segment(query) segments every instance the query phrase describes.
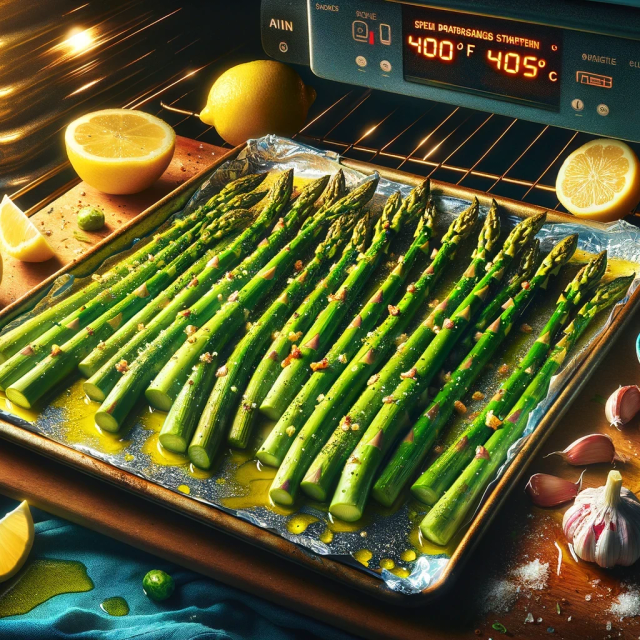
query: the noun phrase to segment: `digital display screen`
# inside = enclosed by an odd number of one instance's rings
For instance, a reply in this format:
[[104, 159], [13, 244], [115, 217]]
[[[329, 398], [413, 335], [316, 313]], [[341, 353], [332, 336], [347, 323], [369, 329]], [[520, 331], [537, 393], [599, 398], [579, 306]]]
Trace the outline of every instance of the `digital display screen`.
[[407, 81], [437, 86], [559, 111], [561, 67], [562, 30], [555, 28], [502, 19], [408, 5], [403, 5], [403, 55], [404, 77]]

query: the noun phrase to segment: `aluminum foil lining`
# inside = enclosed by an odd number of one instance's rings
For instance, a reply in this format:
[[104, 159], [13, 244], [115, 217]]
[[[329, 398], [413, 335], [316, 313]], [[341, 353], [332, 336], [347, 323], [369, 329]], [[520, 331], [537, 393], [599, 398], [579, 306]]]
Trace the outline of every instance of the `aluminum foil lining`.
[[[312, 503], [301, 504], [295, 512], [258, 505], [244, 504], [255, 490], [255, 483], [269, 484], [273, 474], [248, 457], [229, 451], [211, 477], [204, 479], [192, 476], [186, 464], [158, 464], [150, 453], [149, 409], [128, 429], [121, 447], [106, 450], [99, 440], [90, 436], [78, 437], [78, 433], [85, 433], [78, 425], [87, 419], [88, 406], [73, 414], [61, 403], [53, 402], [30, 424], [18, 419], [5, 409], [1, 415], [64, 444], [175, 491], [188, 492], [191, 498], [207, 503], [268, 530], [316, 553], [352, 565], [377, 577], [390, 589], [407, 594], [417, 593], [434, 583], [446, 566], [452, 550], [431, 547], [420, 538], [418, 525], [426, 509], [411, 501], [390, 512], [370, 506], [361, 522], [348, 526], [334, 521], [323, 506]], [[187, 213], [206, 201], [228, 181], [248, 173], [293, 168], [297, 177], [312, 179], [328, 173], [334, 174], [340, 167], [338, 155], [274, 136], [267, 136], [258, 140], [252, 140], [237, 158], [222, 165], [195, 193], [185, 209]], [[592, 254], [607, 248], [610, 257], [640, 264], [639, 230], [626, 222], [617, 222], [595, 229], [576, 224], [546, 224], [538, 235], [544, 252], [569, 233], [579, 234], [579, 248]], [[547, 398], [530, 417], [527, 434], [532, 432], [577, 365], [588, 346], [616, 313], [615, 308], [609, 319], [602, 319], [596, 331], [588, 335], [579, 352], [554, 380]], [[436, 200], [438, 211], [437, 235], [470, 203], [456, 198], [440, 195]], [[381, 179], [372, 207], [379, 207], [392, 192], [399, 190], [407, 196], [411, 186]], [[347, 185], [351, 188], [367, 177], [343, 166]], [[518, 217], [506, 215], [502, 219], [505, 227], [518, 222]], [[520, 354], [530, 343], [521, 342], [510, 350]], [[457, 426], [453, 425], [443, 444], [455, 436]], [[489, 380], [487, 390], [497, 382]]]

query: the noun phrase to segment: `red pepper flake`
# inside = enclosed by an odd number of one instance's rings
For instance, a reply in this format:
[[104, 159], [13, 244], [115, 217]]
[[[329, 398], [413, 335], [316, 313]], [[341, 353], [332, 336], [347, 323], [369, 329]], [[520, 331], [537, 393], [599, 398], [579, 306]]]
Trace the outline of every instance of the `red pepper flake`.
[[401, 378], [406, 379], [415, 379], [417, 374], [417, 369], [414, 367], [412, 368], [406, 372], [402, 372], [400, 375]]
[[62, 352], [60, 346], [53, 344], [51, 350], [51, 354], [49, 354], [53, 357], [55, 357], [61, 354]]
[[530, 289], [530, 285], [529, 281], [524, 281], [521, 286], [522, 286], [522, 289], [526, 290]]
[[475, 400], [482, 400], [485, 398], [485, 394], [479, 391], [475, 391], [472, 395], [472, 399]]
[[467, 413], [467, 407], [461, 401], [457, 400], [454, 403], [454, 408], [457, 413], [461, 415], [463, 415]]
[[451, 319], [447, 318], [448, 319], [445, 319], [443, 324], [444, 328], [448, 329], [450, 330], [454, 328], [454, 323]]
[[388, 310], [390, 315], [392, 316], [396, 316], [400, 315], [400, 308], [396, 306], [392, 305], [388, 305]]
[[416, 291], [416, 287], [414, 283], [412, 283], [407, 286], [407, 292], [412, 293], [413, 293]]
[[323, 358], [321, 361], [317, 362], [311, 363], [310, 367], [312, 371], [316, 372], [315, 371], [327, 369], [329, 366], [329, 362], [327, 358]]
[[476, 448], [475, 459], [481, 459], [490, 460], [491, 457], [490, 454], [484, 446], [481, 445]]
[[294, 265], [294, 269], [296, 272], [300, 272], [303, 268], [303, 263], [301, 260], [297, 260]]
[[115, 366], [116, 371], [123, 374], [130, 370], [129, 369], [128, 362], [122, 358]]

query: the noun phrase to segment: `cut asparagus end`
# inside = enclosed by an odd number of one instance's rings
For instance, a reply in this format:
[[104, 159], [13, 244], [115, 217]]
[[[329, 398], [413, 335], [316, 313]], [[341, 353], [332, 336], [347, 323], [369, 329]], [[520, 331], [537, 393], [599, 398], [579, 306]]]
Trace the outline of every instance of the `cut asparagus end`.
[[120, 425], [116, 419], [112, 415], [102, 409], [95, 414], [95, 421], [98, 427], [108, 432], [115, 433], [119, 431]]
[[92, 377], [100, 368], [100, 363], [88, 359], [81, 361], [78, 365], [78, 369], [82, 376], [86, 378]]
[[167, 412], [170, 410], [175, 399], [162, 390], [149, 387], [145, 392], [145, 397], [153, 408]]
[[380, 489], [375, 487], [372, 490], [372, 497], [380, 504], [384, 506], [389, 508], [393, 505], [395, 496], [393, 495], [389, 495], [385, 489]]
[[159, 436], [159, 443], [166, 449], [174, 453], [185, 453], [187, 450], [188, 442], [182, 436], [174, 434], [161, 434]]
[[8, 387], [5, 392], [8, 399], [14, 404], [22, 408], [29, 409], [31, 408], [31, 404], [25, 395], [20, 391], [12, 387]]
[[440, 531], [430, 526], [431, 522], [427, 522], [428, 517], [420, 524], [420, 531], [424, 538], [437, 545], [442, 546], [446, 546], [454, 535], [455, 529], [451, 531], [446, 530]]
[[281, 407], [282, 402], [278, 402], [278, 395], [276, 394], [272, 403], [270, 398], [268, 396], [259, 408], [260, 412], [271, 420], [276, 421], [280, 419], [286, 410], [287, 406]]
[[442, 495], [427, 486], [422, 486], [416, 483], [411, 487], [411, 492], [414, 497], [419, 501], [424, 504], [429, 506], [433, 506], [437, 502]]
[[362, 512], [357, 505], [337, 502], [332, 502], [329, 511], [334, 517], [347, 522], [354, 522], [358, 520], [362, 517]]
[[193, 465], [200, 469], [207, 470], [210, 468], [213, 462], [206, 450], [206, 448], [200, 445], [191, 445], [188, 449], [188, 456]]
[[278, 456], [271, 452], [262, 450], [259, 450], [256, 454], [256, 458], [262, 463], [272, 467], [278, 468], [281, 463], [283, 458]]
[[271, 500], [275, 503], [282, 506], [289, 506], [293, 504], [294, 498], [292, 494], [285, 488], [280, 487], [278, 488], [272, 488], [269, 493]]
[[308, 480], [303, 480], [300, 485], [303, 492], [308, 496], [314, 500], [321, 502], [325, 502], [328, 497], [327, 493], [324, 487], [315, 482]]
[[103, 402], [106, 398], [106, 394], [96, 385], [88, 380], [83, 383], [83, 390], [88, 397], [93, 401], [99, 402]]

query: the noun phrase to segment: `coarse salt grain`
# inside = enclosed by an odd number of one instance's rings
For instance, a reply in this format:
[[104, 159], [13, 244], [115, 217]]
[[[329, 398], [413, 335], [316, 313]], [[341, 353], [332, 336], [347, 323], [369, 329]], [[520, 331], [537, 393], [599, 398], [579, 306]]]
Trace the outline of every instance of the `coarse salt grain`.
[[532, 561], [512, 571], [511, 575], [515, 578], [525, 587], [534, 590], [541, 590], [547, 587], [549, 575], [549, 563], [542, 563], [537, 558]]
[[484, 613], [492, 612], [497, 613], [506, 613], [510, 611], [517, 599], [520, 591], [520, 587], [514, 583], [508, 580], [501, 579], [493, 581], [484, 595], [482, 603], [482, 608]]
[[616, 600], [609, 609], [608, 612], [622, 619], [626, 617], [635, 617], [640, 615], [640, 590], [634, 586], [628, 586], [626, 591], [617, 596]]

